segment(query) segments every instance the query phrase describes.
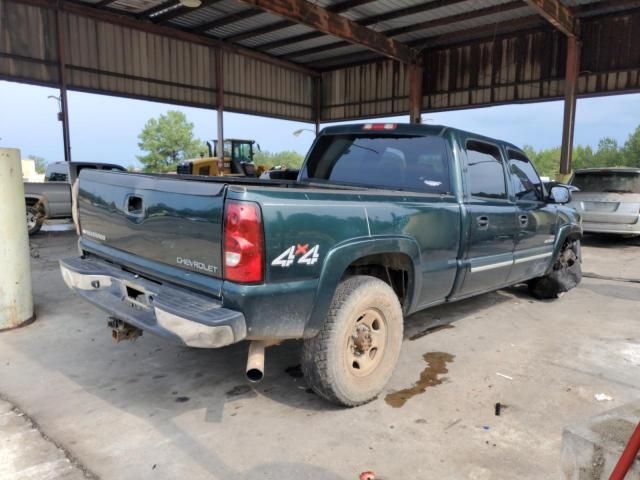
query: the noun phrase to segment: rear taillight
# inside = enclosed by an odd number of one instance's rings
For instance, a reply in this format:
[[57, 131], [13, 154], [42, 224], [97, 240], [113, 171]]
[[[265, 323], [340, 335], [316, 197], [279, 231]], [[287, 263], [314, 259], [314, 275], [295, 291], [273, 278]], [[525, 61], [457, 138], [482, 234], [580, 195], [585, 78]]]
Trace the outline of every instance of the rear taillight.
[[224, 262], [224, 277], [228, 280], [244, 283], [258, 283], [263, 281], [264, 246], [261, 215], [259, 206], [252, 202], [228, 200], [225, 205], [223, 250]]

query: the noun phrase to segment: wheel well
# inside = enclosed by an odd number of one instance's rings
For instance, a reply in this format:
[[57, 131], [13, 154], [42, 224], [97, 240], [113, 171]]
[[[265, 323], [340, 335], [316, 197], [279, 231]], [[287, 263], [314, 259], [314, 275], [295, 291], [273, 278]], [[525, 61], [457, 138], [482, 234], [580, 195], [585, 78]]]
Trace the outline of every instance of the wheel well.
[[412, 261], [406, 254], [398, 253], [382, 253], [363, 257], [351, 263], [347, 268], [343, 276], [358, 275], [368, 275], [376, 277], [380, 279], [392, 287], [404, 309], [408, 307], [407, 303], [412, 286], [412, 277], [410, 273], [413, 271]]

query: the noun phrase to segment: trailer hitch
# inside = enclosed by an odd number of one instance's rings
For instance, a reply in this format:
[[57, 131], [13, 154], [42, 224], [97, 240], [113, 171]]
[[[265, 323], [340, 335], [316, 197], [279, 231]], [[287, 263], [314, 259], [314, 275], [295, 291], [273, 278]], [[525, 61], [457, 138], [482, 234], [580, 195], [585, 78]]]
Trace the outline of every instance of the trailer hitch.
[[142, 330], [121, 320], [114, 317], [109, 317], [108, 323], [108, 327], [112, 329], [112, 338], [114, 342], [118, 343], [125, 340], [134, 341], [143, 334]]

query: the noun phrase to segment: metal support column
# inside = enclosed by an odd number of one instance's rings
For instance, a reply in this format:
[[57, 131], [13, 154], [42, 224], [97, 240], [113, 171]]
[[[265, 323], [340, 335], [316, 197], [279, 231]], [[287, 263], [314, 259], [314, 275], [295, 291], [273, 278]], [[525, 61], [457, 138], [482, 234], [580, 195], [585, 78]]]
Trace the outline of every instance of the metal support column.
[[68, 105], [67, 92], [66, 69], [66, 62], [62, 14], [59, 8], [56, 8], [56, 14], [57, 46], [59, 78], [60, 100], [60, 111], [58, 117], [62, 124], [63, 136], [64, 157], [67, 162], [71, 162], [71, 156], [70, 133], [68, 119]]
[[[24, 187], [22, 180], [20, 150], [0, 147], [0, 228], [2, 243], [0, 250], [0, 263], [2, 267], [0, 274], [0, 331], [15, 328], [34, 320], [34, 315], [30, 262], [29, 243], [25, 216]], [[0, 120], [9, 122], [12, 118], [6, 110], [0, 112]]]
[[410, 123], [415, 124], [420, 124], [421, 122], [422, 105], [423, 95], [422, 89], [423, 77], [423, 68], [421, 65], [413, 64], [408, 64], [409, 88], [409, 111]]
[[567, 174], [571, 173], [572, 154], [574, 133], [576, 106], [576, 101], [578, 85], [580, 56], [580, 42], [575, 36], [573, 37], [567, 37], [567, 51], [565, 81], [564, 112], [561, 153], [560, 166], [560, 174]]
[[215, 63], [215, 75], [217, 87], [216, 104], [217, 102], [217, 143], [218, 145], [217, 152], [219, 171], [222, 172], [224, 167], [224, 123], [223, 119], [224, 105], [224, 90], [223, 53], [221, 49], [216, 50]]
[[313, 86], [312, 90], [313, 92], [313, 114], [315, 125], [315, 133], [317, 137], [320, 130], [321, 117], [322, 103], [322, 79], [320, 76], [312, 78]]

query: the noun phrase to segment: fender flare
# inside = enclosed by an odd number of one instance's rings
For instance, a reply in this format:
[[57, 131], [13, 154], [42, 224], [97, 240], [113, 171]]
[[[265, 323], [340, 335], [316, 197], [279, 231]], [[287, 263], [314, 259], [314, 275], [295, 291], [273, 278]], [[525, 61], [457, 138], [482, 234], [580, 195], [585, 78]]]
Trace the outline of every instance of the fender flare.
[[421, 286], [420, 265], [421, 259], [419, 246], [413, 238], [401, 236], [384, 236], [378, 237], [356, 239], [347, 243], [341, 244], [330, 250], [325, 258], [317, 286], [311, 313], [306, 323], [303, 336], [307, 338], [315, 336], [319, 331], [325, 319], [337, 287], [345, 272], [350, 265], [357, 260], [371, 255], [389, 253], [395, 254], [399, 253], [404, 254], [410, 259], [412, 268], [407, 296], [407, 310], [411, 312], [411, 306], [417, 301], [416, 292], [420, 291]]
[[552, 258], [553, 260], [545, 272], [545, 275], [551, 272], [555, 263], [555, 260], [559, 254], [561, 249], [565, 242], [567, 238], [572, 237], [578, 237], [578, 239], [581, 239], [583, 235], [582, 227], [580, 225], [571, 223], [561, 226], [558, 232], [554, 246]]

